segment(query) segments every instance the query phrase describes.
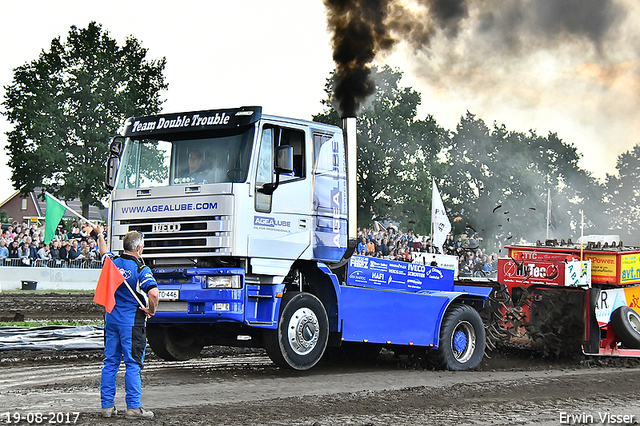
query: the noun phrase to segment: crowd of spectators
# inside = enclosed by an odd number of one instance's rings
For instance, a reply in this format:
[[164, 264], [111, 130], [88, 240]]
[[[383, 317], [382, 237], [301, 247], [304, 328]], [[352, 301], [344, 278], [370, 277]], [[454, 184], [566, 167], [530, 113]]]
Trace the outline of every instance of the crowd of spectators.
[[[62, 222], [58, 226], [54, 237], [49, 244], [44, 244], [44, 227], [37, 224], [19, 223], [14, 222], [8, 226], [4, 225], [0, 239], [0, 264], [23, 265], [32, 265], [38, 261], [51, 261], [57, 265], [66, 265], [73, 261], [88, 261], [99, 260], [98, 242], [83, 227], [83, 223], [73, 222], [70, 232], [66, 232]], [[438, 253], [439, 249], [433, 245], [430, 238], [390, 227], [386, 230], [358, 229], [358, 244], [355, 250], [358, 254], [399, 261], [411, 262], [422, 253]], [[496, 253], [487, 254], [484, 248], [470, 249], [463, 244], [462, 237], [454, 238], [449, 234], [443, 246], [444, 254], [457, 256], [459, 260], [459, 274], [464, 275], [489, 275], [496, 271], [497, 257]], [[10, 261], [13, 259], [20, 259], [20, 261]]]
[[[439, 248], [433, 245], [430, 237], [422, 236], [390, 227], [386, 230], [382, 229], [377, 231], [370, 229], [358, 229], [358, 243], [355, 252], [362, 255], [400, 261], [411, 262], [422, 253], [439, 253]], [[495, 273], [497, 266], [497, 255], [493, 253], [488, 254], [484, 248], [469, 248], [463, 243], [462, 236], [455, 239], [449, 234], [443, 246], [443, 254], [458, 256], [458, 269], [460, 274], [469, 276], [478, 275], [486, 276]]]
[[0, 237], [0, 264], [18, 266], [29, 266], [37, 263], [49, 266], [66, 266], [72, 264], [76, 265], [86, 263], [100, 258], [96, 239], [91, 236], [83, 227], [83, 223], [73, 222], [70, 232], [66, 231], [63, 222], [58, 225], [54, 237], [49, 244], [44, 244], [44, 227], [36, 223], [30, 224], [26, 222], [19, 223], [15, 221], [8, 225], [3, 225]]

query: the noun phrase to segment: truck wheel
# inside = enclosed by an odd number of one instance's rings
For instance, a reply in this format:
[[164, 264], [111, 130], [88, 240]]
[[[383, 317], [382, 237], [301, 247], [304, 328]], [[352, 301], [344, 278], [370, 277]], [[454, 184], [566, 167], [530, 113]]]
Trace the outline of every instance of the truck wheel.
[[270, 359], [278, 366], [298, 370], [306, 370], [314, 366], [321, 358], [327, 346], [329, 325], [326, 310], [318, 298], [309, 293], [289, 292], [283, 296], [281, 303], [279, 322], [276, 330], [265, 330], [264, 335], [265, 348]]
[[440, 334], [440, 344], [438, 349], [430, 351], [429, 360], [437, 369], [464, 370], [478, 366], [483, 359], [485, 348], [485, 332], [482, 320], [477, 311], [468, 305], [454, 305], [448, 310], [443, 319]]
[[623, 306], [616, 309], [611, 315], [610, 321], [613, 329], [620, 340], [628, 349], [640, 349], [640, 315], [633, 309], [627, 306]]
[[198, 356], [203, 348], [203, 344], [198, 341], [192, 331], [184, 327], [176, 325], [167, 326], [158, 324], [147, 324], [147, 339], [151, 348], [156, 355], [165, 360], [170, 361], [178, 361], [187, 360]]

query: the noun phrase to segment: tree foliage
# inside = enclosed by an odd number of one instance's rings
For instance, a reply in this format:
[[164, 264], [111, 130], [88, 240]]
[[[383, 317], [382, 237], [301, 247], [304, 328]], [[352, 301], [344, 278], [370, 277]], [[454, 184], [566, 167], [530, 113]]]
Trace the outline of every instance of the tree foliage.
[[607, 209], [605, 210], [609, 225], [611, 231], [618, 234], [625, 243], [639, 244], [638, 231], [640, 227], [640, 144], [636, 144], [632, 149], [618, 156], [616, 165], [617, 175], [607, 175], [606, 184], [606, 201]]
[[[460, 121], [451, 139], [451, 145], [447, 151], [448, 176], [443, 181], [443, 192], [449, 193], [449, 204], [455, 232], [483, 238], [486, 245], [492, 248], [499, 248], [506, 244], [523, 240], [529, 241], [544, 240], [547, 236], [547, 212], [548, 194], [551, 195], [551, 208], [549, 238], [566, 239], [576, 237], [576, 228], [579, 224], [579, 210], [586, 209], [596, 211], [601, 210], [601, 188], [588, 172], [577, 167], [580, 155], [574, 146], [563, 142], [554, 132], [543, 138], [532, 131], [525, 133], [509, 131], [503, 126], [495, 125], [490, 129], [486, 124], [468, 112]], [[594, 227], [597, 217], [592, 214]]]
[[162, 103], [159, 92], [167, 87], [163, 74], [166, 60], [146, 60], [147, 50], [133, 37], [128, 38], [123, 46], [119, 46], [99, 24], [92, 22], [82, 30], [73, 25], [64, 43], [59, 37], [52, 40], [49, 51], [42, 51], [38, 58], [14, 69], [14, 77], [11, 85], [5, 86], [4, 113], [13, 125], [13, 130], [7, 132], [9, 160], [13, 184], [25, 194], [40, 186], [63, 200], [80, 198], [85, 215], [90, 204], [99, 206], [108, 192], [104, 184], [104, 165], [107, 157], [109, 138], [114, 135], [125, 117], [159, 112]]
[[[405, 229], [411, 229], [419, 233], [428, 234], [430, 227], [431, 179], [432, 173], [441, 173], [442, 168], [437, 159], [437, 155], [446, 143], [447, 132], [439, 127], [431, 115], [423, 120], [417, 119], [417, 108], [421, 101], [420, 94], [413, 89], [399, 86], [402, 73], [385, 65], [382, 69], [372, 68], [372, 75], [377, 85], [377, 92], [361, 109], [358, 120], [358, 168], [357, 172], [358, 190], [358, 226], [369, 227], [373, 220], [390, 220], [402, 222]], [[340, 116], [332, 105], [334, 75], [328, 79], [325, 89], [328, 98], [322, 102], [328, 107], [323, 113], [314, 116], [314, 120], [340, 126]]]

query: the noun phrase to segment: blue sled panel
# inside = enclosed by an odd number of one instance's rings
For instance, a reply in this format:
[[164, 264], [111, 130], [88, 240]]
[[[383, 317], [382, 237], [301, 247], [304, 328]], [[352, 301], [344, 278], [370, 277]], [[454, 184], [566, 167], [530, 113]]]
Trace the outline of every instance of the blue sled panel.
[[370, 257], [354, 255], [350, 258], [348, 270], [347, 285], [377, 289], [393, 290], [411, 292], [417, 292], [426, 290], [449, 291], [454, 291], [454, 272], [448, 269], [444, 269], [418, 264], [394, 261]]
[[342, 321], [343, 331], [342, 336], [345, 341], [360, 342], [400, 344], [398, 345], [438, 346], [440, 325], [445, 311], [450, 303], [460, 293], [442, 292], [412, 293], [345, 286], [341, 286], [340, 307], [340, 316]]

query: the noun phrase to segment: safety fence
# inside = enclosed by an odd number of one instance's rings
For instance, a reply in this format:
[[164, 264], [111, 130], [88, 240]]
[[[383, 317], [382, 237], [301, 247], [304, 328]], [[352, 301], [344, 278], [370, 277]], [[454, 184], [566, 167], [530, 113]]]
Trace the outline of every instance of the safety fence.
[[89, 259], [36, 259], [34, 260], [26, 258], [9, 258], [0, 261], [0, 266], [31, 267], [56, 268], [94, 269], [102, 269], [102, 262], [97, 260]]

